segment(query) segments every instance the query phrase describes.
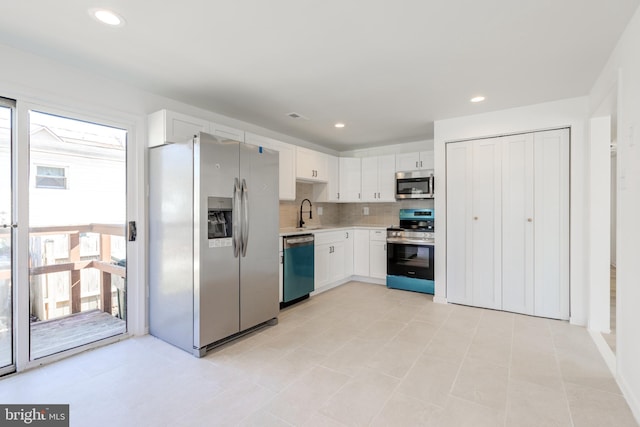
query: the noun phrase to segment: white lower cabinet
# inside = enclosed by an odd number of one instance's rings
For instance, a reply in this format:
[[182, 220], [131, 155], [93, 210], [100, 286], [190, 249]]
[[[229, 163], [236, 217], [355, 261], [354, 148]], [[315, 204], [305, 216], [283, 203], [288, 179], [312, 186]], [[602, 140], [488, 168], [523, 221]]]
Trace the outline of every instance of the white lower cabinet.
[[354, 230], [349, 230], [344, 232], [345, 233], [344, 250], [345, 267], [344, 276], [349, 277], [354, 274]]
[[316, 290], [344, 281], [354, 275], [365, 278], [386, 279], [386, 229], [347, 229], [337, 231], [324, 231], [315, 233], [315, 262], [314, 269]]
[[354, 249], [353, 253], [354, 275], [358, 276], [369, 277], [370, 255], [370, 250], [369, 229], [356, 229], [354, 232]]
[[344, 231], [329, 231], [315, 234], [315, 260], [314, 269], [316, 290], [325, 286], [342, 280], [348, 277], [347, 272], [347, 261], [349, 257], [346, 252], [346, 248], [351, 245], [346, 244], [348, 232]]
[[569, 318], [569, 129], [556, 130], [447, 144], [447, 299], [451, 302], [560, 319]]
[[387, 274], [386, 268], [387, 266], [386, 237], [386, 230], [370, 230], [369, 233], [370, 238], [369, 263], [370, 267], [369, 272], [369, 277], [380, 279], [385, 279]]

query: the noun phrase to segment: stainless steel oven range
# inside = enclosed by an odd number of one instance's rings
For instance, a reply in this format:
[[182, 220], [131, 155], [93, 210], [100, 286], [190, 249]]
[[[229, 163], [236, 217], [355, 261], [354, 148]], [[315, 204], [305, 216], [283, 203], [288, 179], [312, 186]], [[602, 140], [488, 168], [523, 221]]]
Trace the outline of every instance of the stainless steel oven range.
[[387, 275], [386, 284], [388, 288], [398, 289], [434, 294], [434, 209], [400, 209], [400, 227], [387, 228]]

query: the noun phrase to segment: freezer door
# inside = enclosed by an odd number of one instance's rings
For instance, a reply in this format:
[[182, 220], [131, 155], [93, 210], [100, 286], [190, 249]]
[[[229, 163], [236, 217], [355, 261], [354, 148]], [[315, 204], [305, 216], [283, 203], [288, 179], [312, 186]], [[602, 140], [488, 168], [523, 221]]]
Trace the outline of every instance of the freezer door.
[[[239, 192], [235, 199], [238, 203], [234, 203], [234, 193], [241, 189], [236, 184], [239, 180], [239, 159], [238, 142], [229, 140], [221, 140], [211, 135], [201, 133], [195, 144], [194, 164], [196, 176], [194, 190], [196, 204], [195, 227], [196, 244], [194, 250], [195, 254], [194, 309], [194, 347], [200, 348], [239, 332], [239, 255], [234, 255], [234, 248], [240, 241]], [[216, 203], [225, 209], [231, 208], [231, 224], [226, 223], [227, 232], [231, 236], [224, 238], [209, 238], [209, 210], [213, 209]]]
[[277, 152], [248, 144], [240, 144], [240, 170], [244, 188], [242, 208], [243, 246], [240, 259], [240, 329], [244, 330], [277, 317], [279, 310], [279, 252], [278, 248], [279, 228], [279, 157]]
[[149, 150], [149, 178], [150, 182], [149, 203], [149, 328], [151, 334], [185, 350], [191, 352], [193, 347], [193, 249], [194, 245], [193, 232], [193, 143], [161, 145]]

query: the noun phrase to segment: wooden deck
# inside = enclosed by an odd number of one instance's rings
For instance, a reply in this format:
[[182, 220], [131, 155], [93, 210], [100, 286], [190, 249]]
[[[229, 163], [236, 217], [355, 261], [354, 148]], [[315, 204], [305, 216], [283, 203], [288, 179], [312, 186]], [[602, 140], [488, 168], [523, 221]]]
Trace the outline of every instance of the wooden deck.
[[35, 359], [97, 341], [106, 338], [126, 333], [126, 322], [100, 310], [97, 309], [50, 320], [31, 323], [31, 360]]

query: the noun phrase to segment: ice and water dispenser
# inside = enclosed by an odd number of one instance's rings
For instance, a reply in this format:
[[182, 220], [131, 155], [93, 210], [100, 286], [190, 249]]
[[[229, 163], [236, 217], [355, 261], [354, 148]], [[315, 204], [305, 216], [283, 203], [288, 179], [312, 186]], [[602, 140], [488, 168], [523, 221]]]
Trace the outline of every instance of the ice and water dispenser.
[[232, 198], [212, 197], [208, 197], [208, 238], [210, 247], [219, 247], [232, 246], [233, 228], [233, 211]]

